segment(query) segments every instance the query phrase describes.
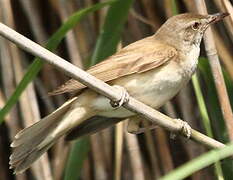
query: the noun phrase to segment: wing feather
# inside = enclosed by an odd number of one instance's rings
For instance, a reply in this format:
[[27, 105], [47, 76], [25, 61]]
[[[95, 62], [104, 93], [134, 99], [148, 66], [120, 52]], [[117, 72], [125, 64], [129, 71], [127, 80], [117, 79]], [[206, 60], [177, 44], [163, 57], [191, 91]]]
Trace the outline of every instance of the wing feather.
[[[87, 72], [99, 79], [106, 82], [113, 80], [117, 78], [136, 73], [142, 73], [150, 70], [160, 66], [166, 63], [172, 59], [177, 57], [177, 50], [173, 47], [155, 40], [153, 36], [149, 37], [131, 44], [122, 49], [114, 55], [99, 63], [91, 67]], [[63, 85], [57, 88], [57, 89], [50, 93], [50, 95], [55, 95], [74, 91], [78, 91], [87, 87], [72, 78]]]

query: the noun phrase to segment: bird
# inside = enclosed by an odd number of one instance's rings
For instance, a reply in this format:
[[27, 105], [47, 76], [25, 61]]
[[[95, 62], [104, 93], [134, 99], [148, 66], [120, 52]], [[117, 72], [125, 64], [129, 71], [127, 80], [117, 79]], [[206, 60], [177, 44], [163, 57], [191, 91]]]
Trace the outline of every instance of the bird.
[[[145, 38], [137, 41], [123, 48], [105, 60], [91, 67], [87, 72], [110, 85], [124, 88], [129, 95], [151, 107], [157, 109], [175, 96], [188, 82], [191, 78], [197, 67], [200, 50], [200, 44], [205, 30], [211, 25], [221, 20], [229, 14], [227, 13], [218, 13], [210, 15], [203, 15], [192, 13], [184, 13], [169, 18], [157, 31], [154, 35]], [[65, 135], [67, 140], [71, 140], [94, 133], [102, 129], [113, 125], [126, 118], [133, 122], [140, 116], [122, 107], [114, 108], [111, 104], [109, 99], [101, 95], [77, 81], [72, 79], [51, 93], [54, 95], [71, 92], [75, 92], [75, 95], [56, 110], [31, 126], [24, 129], [17, 133], [11, 145], [12, 151], [9, 163], [11, 168], [13, 168], [15, 173], [22, 173], [27, 169], [61, 137]]]

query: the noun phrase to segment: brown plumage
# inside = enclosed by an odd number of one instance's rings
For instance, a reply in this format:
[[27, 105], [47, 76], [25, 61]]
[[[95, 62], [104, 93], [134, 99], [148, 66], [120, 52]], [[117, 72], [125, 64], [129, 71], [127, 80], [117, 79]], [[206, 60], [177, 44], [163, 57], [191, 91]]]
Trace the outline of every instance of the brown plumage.
[[[108, 82], [124, 76], [136, 73], [141, 73], [155, 68], [163, 64], [172, 59], [178, 59], [177, 56], [178, 54], [175, 48], [163, 43], [158, 41], [155, 44], [155, 40], [154, 36], [143, 39], [131, 44], [127, 46], [118, 52], [114, 55], [99, 63], [91, 67], [87, 72], [99, 79], [105, 82]], [[74, 91], [78, 91], [86, 87], [86, 86], [73, 79], [71, 79], [61, 86], [52, 92], [48, 93], [51, 95], [56, 95], [60, 94]], [[163, 51], [164, 48], [167, 51]]]

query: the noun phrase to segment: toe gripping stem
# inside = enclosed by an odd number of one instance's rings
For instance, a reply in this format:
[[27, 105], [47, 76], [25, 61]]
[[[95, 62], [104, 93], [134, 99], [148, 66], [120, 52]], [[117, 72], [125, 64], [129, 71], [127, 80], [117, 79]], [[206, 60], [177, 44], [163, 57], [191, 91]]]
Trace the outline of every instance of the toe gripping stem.
[[180, 119], [176, 119], [180, 121], [181, 125], [181, 130], [180, 130], [183, 135], [184, 135], [189, 139], [191, 136], [192, 131], [191, 133], [191, 131], [192, 129], [188, 123]]
[[[183, 135], [188, 139], [190, 138], [192, 133], [192, 129], [188, 123], [180, 119], [175, 119], [178, 120], [181, 125], [180, 130], [179, 130], [182, 135]], [[171, 133], [170, 136], [171, 139], [175, 139], [177, 135], [176, 133]]]
[[118, 108], [120, 107], [125, 103], [129, 101], [129, 95], [125, 88], [122, 87], [117, 85], [115, 85], [113, 86], [119, 90], [121, 94], [121, 98], [118, 100], [111, 100], [110, 103], [113, 108]]

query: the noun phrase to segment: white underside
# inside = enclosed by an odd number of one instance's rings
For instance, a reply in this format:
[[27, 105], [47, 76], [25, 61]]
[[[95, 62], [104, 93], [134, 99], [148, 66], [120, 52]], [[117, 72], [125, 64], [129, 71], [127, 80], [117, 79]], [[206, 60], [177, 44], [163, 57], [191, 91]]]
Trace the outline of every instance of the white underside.
[[[128, 78], [124, 77], [114, 81], [113, 84], [116, 85], [120, 85], [124, 84], [124, 87], [128, 92], [131, 96], [144, 103], [154, 108], [158, 108], [163, 105], [169, 100], [176, 95], [181, 88], [189, 81], [196, 68], [198, 60], [199, 52], [199, 48], [195, 47], [193, 51], [189, 52], [186, 60], [181, 63], [176, 63], [178, 62], [171, 61], [166, 65], [149, 71], [142, 74], [136, 74], [128, 76]], [[108, 99], [100, 95], [95, 101], [91, 103], [91, 106], [99, 111], [98, 115], [110, 117], [129, 117], [135, 114], [131, 112], [122, 107], [118, 109], [113, 109], [110, 105]]]

